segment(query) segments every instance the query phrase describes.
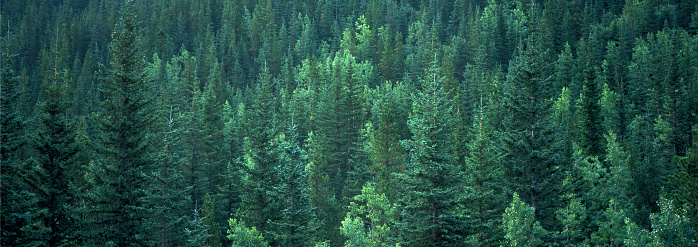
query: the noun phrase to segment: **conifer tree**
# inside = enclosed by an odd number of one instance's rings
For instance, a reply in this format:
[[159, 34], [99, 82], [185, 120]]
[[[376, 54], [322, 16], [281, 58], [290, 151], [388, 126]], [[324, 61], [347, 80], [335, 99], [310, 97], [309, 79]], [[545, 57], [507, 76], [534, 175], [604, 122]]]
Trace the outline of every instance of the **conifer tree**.
[[514, 193], [513, 200], [507, 208], [503, 216], [503, 220], [502, 225], [504, 229], [506, 242], [512, 247], [527, 246], [540, 246], [544, 244], [542, 238], [549, 233], [541, 227], [540, 223], [535, 218], [535, 209], [532, 207], [527, 205], [519, 198], [518, 194]]
[[[162, 82], [159, 90], [164, 93], [158, 95], [156, 130], [156, 141], [161, 142], [156, 146], [153, 171], [146, 177], [150, 182], [151, 187], [145, 190], [148, 214], [153, 216], [152, 221], [146, 223], [146, 231], [152, 235], [147, 245], [170, 246], [174, 245], [185, 246], [189, 243], [194, 242], [198, 243], [194, 236], [186, 234], [186, 229], [197, 229], [193, 224], [190, 205], [191, 199], [188, 195], [189, 188], [185, 174], [186, 165], [181, 148], [183, 142], [179, 132], [183, 128], [178, 124], [177, 111], [175, 100], [177, 91], [175, 81], [166, 80]], [[150, 67], [157, 67], [158, 57]]]
[[314, 238], [317, 226], [312, 203], [309, 193], [309, 189], [306, 169], [307, 159], [307, 155], [298, 145], [296, 134], [295, 125], [290, 125], [287, 138], [285, 134], [280, 135], [273, 140], [273, 146], [274, 152], [278, 157], [279, 163], [273, 169], [277, 171], [278, 184], [274, 185], [273, 200], [277, 202], [273, 207], [280, 212], [280, 217], [270, 222], [268, 234], [278, 246], [309, 246]]
[[44, 92], [48, 97], [39, 104], [40, 115], [38, 121], [38, 130], [35, 137], [35, 152], [25, 182], [35, 195], [37, 200], [36, 210], [42, 212], [36, 220], [41, 221], [47, 231], [44, 242], [48, 246], [66, 246], [78, 244], [80, 233], [81, 224], [75, 203], [83, 199], [77, 186], [82, 184], [78, 158], [79, 148], [76, 142], [76, 135], [73, 122], [68, 116], [69, 106], [66, 99], [67, 84], [65, 80], [67, 73], [63, 72], [52, 76], [53, 80], [44, 82]]
[[398, 224], [401, 242], [408, 246], [446, 246], [455, 245], [462, 242], [463, 220], [458, 211], [461, 205], [462, 199], [459, 194], [461, 190], [461, 173], [451, 152], [449, 137], [453, 113], [442, 84], [444, 77], [440, 72], [437, 61], [433, 61], [429, 70], [428, 77], [422, 78], [422, 90], [414, 95], [413, 110], [409, 117], [408, 124], [412, 136], [412, 140], [403, 140], [404, 145], [409, 151], [409, 162], [406, 166], [406, 174], [400, 175], [401, 185], [405, 191], [400, 201], [403, 206], [402, 219]]
[[578, 122], [577, 125], [580, 143], [579, 144], [584, 150], [586, 155], [599, 157], [599, 159], [603, 159], [603, 149], [602, 136], [603, 134], [601, 110], [599, 104], [602, 94], [601, 89], [598, 85], [595, 66], [588, 61], [583, 72], [584, 80], [577, 107]]
[[34, 235], [38, 235], [35, 219], [37, 217], [35, 207], [37, 201], [33, 194], [26, 189], [21, 177], [23, 168], [23, 158], [22, 153], [27, 144], [23, 135], [25, 124], [19, 112], [19, 101], [21, 94], [18, 90], [18, 80], [12, 67], [9, 42], [8, 38], [1, 38], [0, 53], [0, 88], [0, 178], [0, 206], [2, 213], [0, 220], [0, 226], [2, 230], [0, 242], [3, 246], [32, 246], [41, 244]]
[[[369, 79], [372, 75], [372, 67], [369, 62], [358, 63], [347, 48], [343, 48], [332, 57], [328, 57], [319, 66], [319, 78], [323, 83], [317, 91], [324, 90], [318, 100], [316, 111], [313, 113], [316, 119], [318, 144], [322, 144], [315, 151], [323, 163], [314, 163], [317, 169], [312, 177], [322, 174], [328, 178], [330, 195], [337, 202], [346, 206], [353, 196], [359, 194], [362, 185], [366, 180], [366, 171], [365, 167], [367, 158], [362, 149], [363, 141], [361, 131], [364, 124], [364, 100], [361, 94]], [[335, 244], [343, 242], [337, 230], [340, 225], [341, 218], [345, 213], [344, 209], [337, 207], [330, 210], [338, 215], [324, 219], [332, 231], [330, 240]], [[344, 47], [349, 47], [346, 39], [342, 41]], [[345, 31], [348, 36], [349, 31]]]
[[[211, 68], [205, 88], [200, 99], [201, 103], [201, 119], [200, 124], [201, 143], [197, 144], [201, 151], [201, 170], [203, 177], [196, 183], [208, 194], [212, 197], [211, 202], [220, 202], [219, 188], [224, 185], [224, 172], [230, 159], [229, 152], [229, 144], [224, 141], [224, 119], [223, 110], [229, 93], [223, 80], [222, 69], [216, 60]], [[214, 229], [219, 230], [218, 228], [224, 229], [226, 219], [228, 218], [229, 210], [224, 210], [216, 205], [215, 210], [216, 214], [212, 215], [213, 219]], [[222, 238], [219, 235], [214, 237]]]
[[395, 200], [399, 190], [399, 186], [393, 173], [398, 173], [403, 171], [403, 164], [407, 157], [407, 152], [404, 147], [400, 144], [400, 139], [405, 139], [409, 137], [409, 133], [406, 122], [401, 120], [406, 119], [410, 110], [409, 107], [410, 102], [407, 93], [408, 90], [404, 84], [386, 82], [384, 86], [376, 89], [374, 93], [375, 97], [372, 109], [373, 114], [373, 118], [376, 124], [369, 122], [367, 129], [368, 138], [365, 149], [369, 156], [371, 163], [368, 167], [368, 171], [372, 175], [376, 185], [377, 191], [384, 194], [391, 200]]
[[154, 147], [151, 135], [154, 114], [152, 90], [145, 76], [144, 59], [139, 47], [139, 29], [135, 14], [135, 2], [128, 0], [121, 11], [121, 19], [114, 32], [114, 39], [109, 48], [113, 58], [110, 69], [102, 68], [107, 74], [102, 79], [102, 93], [106, 99], [101, 103], [98, 126], [99, 134], [96, 165], [93, 167], [94, 181], [96, 188], [92, 195], [93, 205], [93, 226], [96, 231], [93, 236], [95, 243], [111, 244], [122, 246], [145, 244], [149, 235], [143, 231], [144, 224], [149, 220], [143, 199], [150, 183], [144, 175], [152, 172]]
[[466, 216], [466, 228], [469, 235], [468, 241], [475, 246], [490, 246], [504, 239], [497, 227], [501, 225], [501, 216], [504, 212], [504, 206], [508, 200], [504, 198], [504, 184], [502, 178], [503, 170], [498, 160], [503, 156], [493, 140], [496, 133], [492, 121], [493, 110], [490, 103], [486, 104], [482, 98], [476, 112], [475, 120], [471, 128], [471, 141], [467, 143], [468, 151], [464, 165], [464, 190], [465, 195], [464, 212]]
[[669, 184], [671, 189], [673, 190], [671, 195], [676, 205], [684, 205], [688, 211], [686, 216], [690, 219], [693, 229], [698, 229], [698, 126], [694, 128], [692, 133], [693, 143], [691, 148], [687, 152], [685, 157], [681, 157], [677, 159], [677, 171], [670, 177]]
[[206, 193], [202, 207], [202, 212], [203, 216], [202, 223], [205, 230], [209, 235], [205, 242], [206, 246], [215, 247], [222, 247], [221, 242], [222, 238], [218, 223], [216, 220], [215, 204], [216, 206], [215, 198]]
[[271, 196], [278, 181], [274, 168], [278, 163], [278, 158], [274, 154], [271, 144], [278, 130], [275, 124], [276, 119], [275, 115], [277, 107], [274, 97], [273, 87], [271, 75], [268, 69], [264, 69], [260, 74], [259, 83], [255, 91], [255, 98], [250, 108], [246, 111], [243, 125], [245, 129], [245, 137], [243, 147], [244, 156], [240, 165], [244, 177], [241, 209], [238, 216], [252, 226], [256, 227], [268, 240], [272, 240], [268, 234], [268, 225], [270, 221], [276, 220], [280, 213], [273, 208], [277, 202]]
[[503, 90], [504, 96], [503, 101], [506, 106], [502, 126], [504, 130], [501, 136], [504, 150], [507, 155], [503, 158], [506, 180], [511, 189], [519, 194], [523, 200], [535, 207], [536, 218], [546, 229], [555, 225], [554, 213], [557, 207], [564, 166], [560, 166], [564, 159], [560, 154], [562, 146], [560, 140], [558, 128], [553, 121], [551, 107], [553, 102], [551, 98], [555, 92], [551, 90], [551, 72], [549, 64], [548, 51], [542, 48], [542, 39], [536, 14], [537, 6], [532, 6], [531, 16], [527, 25], [529, 29], [528, 37], [519, 45], [519, 49], [515, 58], [511, 60], [506, 83]]

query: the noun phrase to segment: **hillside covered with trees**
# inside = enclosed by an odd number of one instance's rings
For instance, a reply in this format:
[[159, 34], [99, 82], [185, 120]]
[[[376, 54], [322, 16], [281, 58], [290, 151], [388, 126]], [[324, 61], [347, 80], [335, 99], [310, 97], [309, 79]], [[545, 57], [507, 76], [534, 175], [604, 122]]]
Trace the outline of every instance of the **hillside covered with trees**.
[[698, 2], [685, 0], [93, 0], [0, 0], [0, 169], [1, 246], [519, 246], [697, 246], [698, 236]]

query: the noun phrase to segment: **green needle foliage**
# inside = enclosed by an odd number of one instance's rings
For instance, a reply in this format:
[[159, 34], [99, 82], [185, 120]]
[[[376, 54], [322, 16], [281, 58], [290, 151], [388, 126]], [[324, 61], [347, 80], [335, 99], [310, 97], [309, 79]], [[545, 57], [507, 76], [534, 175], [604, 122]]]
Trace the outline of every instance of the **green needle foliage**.
[[539, 222], [535, 218], [535, 209], [532, 207], [527, 205], [519, 198], [518, 194], [514, 193], [513, 200], [507, 208], [503, 216], [503, 230], [504, 228], [506, 242], [512, 247], [537, 246], [542, 246], [544, 242], [543, 242], [542, 238], [548, 234], [546, 230], [542, 228]]
[[404, 140], [403, 144], [409, 151], [409, 161], [406, 166], [406, 172], [400, 175], [401, 185], [404, 189], [405, 193], [400, 202], [403, 206], [402, 219], [398, 224], [402, 244], [409, 246], [455, 246], [463, 241], [463, 220], [458, 211], [462, 201], [461, 190], [461, 172], [455, 165], [456, 161], [452, 156], [449, 137], [452, 120], [452, 109], [447, 99], [446, 94], [441, 83], [444, 78], [434, 60], [429, 70], [428, 76], [422, 79], [422, 90], [414, 95], [413, 110], [409, 117], [408, 124], [410, 131], [413, 135], [411, 140]]
[[122, 246], [145, 244], [149, 235], [144, 230], [144, 224], [149, 221], [145, 200], [150, 181], [144, 176], [153, 170], [155, 145], [152, 141], [152, 136], [155, 111], [153, 104], [154, 99], [150, 84], [146, 79], [144, 59], [139, 46], [139, 30], [135, 12], [137, 7], [133, 1], [127, 1], [120, 15], [120, 21], [115, 28], [113, 41], [110, 45], [110, 50], [113, 57], [110, 68], [101, 67], [106, 74], [102, 79], [102, 93], [105, 99], [101, 104], [97, 127], [99, 134], [97, 144], [97, 158], [91, 171], [94, 176], [93, 181], [95, 189], [89, 193], [93, 201], [91, 218], [94, 231], [91, 236], [93, 243]]

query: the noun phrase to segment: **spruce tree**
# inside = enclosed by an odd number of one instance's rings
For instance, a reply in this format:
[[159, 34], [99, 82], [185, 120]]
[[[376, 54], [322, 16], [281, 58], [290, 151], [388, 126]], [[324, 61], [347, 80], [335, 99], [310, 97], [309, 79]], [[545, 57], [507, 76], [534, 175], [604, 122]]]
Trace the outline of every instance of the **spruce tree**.
[[530, 203], [535, 210], [536, 218], [542, 226], [548, 228], [556, 225], [554, 213], [557, 208], [564, 166], [560, 163], [565, 160], [561, 155], [561, 138], [558, 126], [554, 124], [551, 108], [553, 102], [551, 98], [555, 92], [551, 90], [551, 69], [549, 65], [548, 51], [543, 48], [537, 20], [536, 11], [532, 11], [528, 26], [529, 30], [528, 36], [524, 42], [520, 43], [517, 55], [510, 63], [507, 78], [503, 91], [503, 103], [507, 106], [504, 113], [502, 137], [503, 150], [507, 155], [501, 160], [504, 166], [506, 179], [509, 188], [518, 193], [523, 201]]
[[9, 52], [9, 40], [2, 38], [2, 45], [0, 45], [0, 146], [0, 208], [2, 212], [0, 223], [2, 230], [0, 242], [3, 246], [32, 246], [41, 244], [36, 237], [41, 232], [36, 232], [37, 224], [34, 219], [38, 216], [35, 207], [37, 201], [33, 194], [26, 189], [22, 178], [23, 162], [22, 152], [26, 145], [24, 134], [25, 123], [19, 111], [19, 100], [22, 94], [18, 90], [18, 80], [12, 68], [13, 64]]
[[364, 148], [368, 154], [371, 162], [368, 167], [368, 172], [372, 175], [379, 193], [383, 193], [391, 200], [395, 200], [398, 192], [400, 189], [396, 179], [394, 173], [400, 173], [404, 170], [403, 165], [407, 157], [407, 152], [404, 147], [400, 144], [400, 139], [405, 139], [409, 137], [409, 132], [405, 120], [410, 110], [409, 107], [410, 102], [407, 87], [403, 84], [386, 82], [384, 86], [378, 88], [374, 91], [375, 97], [372, 109], [375, 125], [370, 121], [367, 128], [368, 139]]
[[288, 126], [287, 134], [282, 134], [272, 140], [274, 154], [278, 156], [279, 164], [272, 168], [276, 171], [278, 179], [278, 184], [274, 185], [273, 199], [276, 203], [273, 208], [281, 212], [280, 217], [269, 222], [269, 236], [274, 239], [274, 243], [278, 246], [309, 246], [314, 238], [317, 226], [312, 203], [310, 196], [306, 169], [307, 159], [307, 155], [298, 145], [296, 134], [295, 125]]
[[243, 124], [245, 133], [243, 148], [244, 157], [239, 164], [244, 178], [242, 188], [242, 202], [238, 216], [248, 224], [255, 227], [269, 240], [274, 240], [268, 236], [268, 224], [279, 216], [279, 212], [274, 207], [277, 202], [270, 196], [275, 192], [274, 187], [278, 182], [277, 174], [274, 169], [278, 163], [278, 158], [273, 154], [272, 141], [278, 131], [275, 123], [277, 106], [274, 96], [271, 74], [268, 69], [263, 69], [259, 79], [260, 83], [255, 90], [255, 98], [252, 104], [244, 114]]
[[669, 184], [672, 191], [671, 196], [676, 205], [685, 205], [688, 211], [687, 215], [691, 221], [693, 229], [698, 229], [698, 126], [696, 126], [692, 132], [693, 143], [691, 148], [687, 152], [685, 157], [681, 157], [677, 159], [677, 171], [670, 177]]
[[603, 131], [601, 111], [599, 104], [602, 94], [601, 90], [596, 79], [596, 68], [589, 60], [583, 72], [584, 79], [582, 89], [577, 106], [578, 124], [577, 122], [579, 144], [584, 150], [586, 155], [595, 156], [602, 160], [603, 154]]
[[150, 86], [145, 76], [144, 59], [139, 46], [139, 29], [135, 14], [135, 3], [127, 0], [121, 10], [120, 21], [113, 32], [114, 39], [109, 47], [113, 58], [109, 69], [102, 67], [106, 74], [102, 79], [102, 93], [105, 99], [101, 104], [97, 127], [99, 131], [97, 146], [97, 159], [91, 172], [94, 176], [95, 189], [92, 194], [93, 206], [92, 226], [95, 231], [92, 237], [95, 243], [110, 244], [121, 246], [142, 245], [146, 243], [149, 234], [143, 231], [144, 224], [150, 220], [145, 207], [145, 190], [150, 187], [151, 182], [144, 175], [152, 172], [154, 147], [151, 136], [154, 119], [153, 98]]
[[502, 179], [503, 169], [499, 161], [503, 155], [493, 139], [496, 134], [491, 121], [494, 114], [491, 103], [486, 104], [482, 98], [476, 112], [475, 120], [470, 128], [471, 132], [470, 140], [467, 144], [468, 150], [464, 164], [464, 190], [465, 195], [464, 212], [466, 216], [466, 228], [469, 235], [468, 241], [475, 246], [491, 246], [503, 240], [503, 236], [497, 228], [501, 225], [501, 216], [504, 212], [507, 199], [503, 196], [505, 187]]
[[404, 140], [403, 143], [409, 151], [409, 161], [406, 165], [406, 172], [400, 176], [401, 184], [405, 191], [400, 201], [403, 206], [401, 220], [398, 224], [401, 242], [407, 246], [446, 246], [457, 245], [463, 241], [462, 235], [464, 224], [459, 212], [462, 201], [460, 196], [461, 184], [461, 173], [451, 152], [451, 144], [449, 140], [453, 118], [453, 113], [442, 84], [444, 77], [440, 72], [437, 61], [433, 61], [426, 77], [422, 78], [422, 90], [414, 95], [413, 110], [409, 117], [408, 124], [412, 136], [412, 140]]
[[[325, 90], [318, 98], [317, 107], [313, 113], [317, 130], [316, 135], [318, 146], [315, 150], [318, 159], [311, 158], [314, 163], [316, 169], [310, 177], [327, 176], [329, 184], [327, 184], [331, 197], [338, 203], [345, 205], [356, 195], [360, 193], [361, 187], [366, 180], [366, 171], [365, 167], [367, 159], [366, 154], [362, 151], [363, 137], [360, 132], [365, 123], [363, 107], [364, 103], [362, 92], [372, 74], [372, 66], [368, 62], [358, 63], [347, 48], [343, 48], [332, 57], [326, 58], [319, 66], [319, 78], [323, 83], [317, 91]], [[323, 237], [329, 238], [333, 244], [338, 244], [344, 241], [338, 231], [342, 217], [347, 212], [336, 203], [334, 207], [328, 207], [329, 211], [336, 215], [321, 219], [326, 220], [328, 235]], [[347, 42], [345, 38], [343, 47], [347, 47]], [[317, 203], [317, 207], [323, 207]]]
[[152, 182], [150, 188], [145, 189], [148, 214], [153, 216], [153, 220], [147, 223], [147, 230], [152, 236], [147, 244], [153, 246], [183, 246], [192, 242], [198, 243], [194, 236], [186, 234], [186, 229], [197, 229], [191, 220], [192, 213], [190, 206], [191, 199], [188, 195], [189, 188], [185, 174], [186, 170], [185, 154], [182, 149], [184, 143], [181, 133], [184, 128], [181, 124], [178, 116], [181, 112], [180, 104], [181, 100], [177, 95], [178, 78], [172, 77], [173, 71], [171, 64], [165, 65], [155, 53], [152, 64], [147, 68], [149, 79], [157, 82], [158, 90], [163, 93], [157, 94], [156, 119], [154, 131], [156, 143], [153, 169], [147, 179]]
[[516, 247], [540, 246], [544, 244], [542, 238], [549, 233], [541, 227], [540, 222], [535, 219], [535, 208], [527, 205], [522, 201], [516, 193], [514, 193], [513, 200], [507, 208], [503, 216], [502, 224], [505, 234], [505, 238], [509, 246]]
[[83, 199], [78, 186], [82, 183], [81, 169], [78, 158], [79, 148], [76, 142], [76, 134], [73, 121], [68, 117], [69, 106], [66, 93], [67, 85], [65, 78], [67, 73], [63, 72], [53, 76], [52, 81], [44, 82], [44, 92], [47, 96], [45, 100], [39, 104], [38, 128], [34, 140], [35, 152], [25, 182], [36, 196], [37, 204], [35, 210], [43, 212], [35, 220], [41, 221], [47, 231], [44, 242], [48, 246], [71, 246], [79, 243], [81, 223], [75, 203]]

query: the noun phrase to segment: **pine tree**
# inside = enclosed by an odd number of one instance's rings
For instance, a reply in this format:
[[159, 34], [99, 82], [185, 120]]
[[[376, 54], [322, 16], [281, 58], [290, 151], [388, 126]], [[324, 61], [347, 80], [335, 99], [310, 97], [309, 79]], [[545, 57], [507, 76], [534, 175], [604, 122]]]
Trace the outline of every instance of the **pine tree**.
[[189, 187], [187, 186], [185, 174], [186, 168], [183, 155], [181, 151], [182, 139], [178, 134], [182, 127], [177, 124], [177, 111], [175, 105], [176, 85], [174, 81], [163, 81], [159, 89], [163, 93], [158, 96], [157, 117], [156, 141], [160, 142], [157, 147], [154, 159], [155, 166], [147, 178], [151, 183], [151, 187], [145, 190], [147, 203], [146, 210], [153, 220], [147, 223], [147, 230], [152, 236], [147, 245], [172, 246], [184, 246], [191, 242], [198, 243], [194, 236], [186, 234], [186, 229], [197, 229], [192, 226], [190, 204], [191, 198], [187, 196]]
[[212, 197], [206, 193], [202, 207], [202, 212], [203, 216], [202, 223], [206, 230], [209, 235], [205, 242], [206, 246], [215, 247], [222, 247], [221, 242], [222, 238], [218, 223], [216, 220], [216, 212], [215, 208], [216, 202], [214, 197]]
[[692, 134], [693, 142], [692, 147], [687, 152], [685, 157], [681, 157], [677, 159], [677, 170], [670, 178], [669, 183], [670, 187], [673, 191], [671, 195], [674, 202], [678, 205], [685, 205], [688, 211], [686, 216], [690, 219], [693, 229], [698, 229], [698, 127], [694, 127]]
[[494, 113], [491, 101], [486, 105], [482, 98], [476, 113], [475, 120], [471, 128], [471, 141], [467, 143], [468, 151], [464, 164], [464, 180], [465, 194], [464, 212], [467, 222], [466, 226], [469, 237], [468, 241], [475, 246], [490, 246], [503, 240], [502, 232], [496, 229], [501, 225], [501, 216], [504, 212], [504, 206], [507, 200], [503, 197], [505, 187], [502, 179], [503, 171], [499, 161], [503, 155], [493, 140], [496, 133], [493, 128], [492, 117]]
[[617, 133], [625, 128], [622, 124], [620, 98], [618, 94], [609, 88], [611, 87], [607, 84], [604, 84], [601, 98], [599, 99], [600, 115], [603, 118], [602, 123], [604, 133], [612, 132]]
[[307, 154], [298, 146], [296, 134], [295, 125], [291, 125], [287, 131], [288, 137], [282, 134], [273, 140], [274, 153], [278, 156], [279, 164], [272, 169], [275, 169], [280, 182], [274, 186], [273, 200], [278, 202], [275, 206], [275, 210], [281, 211], [281, 217], [270, 222], [269, 230], [269, 234], [275, 241], [278, 246], [309, 246], [314, 238], [317, 226], [312, 203], [309, 192], [309, 187], [305, 167], [307, 163]]
[[535, 218], [535, 209], [532, 207], [527, 205], [519, 198], [518, 194], [514, 193], [513, 200], [507, 208], [503, 216], [503, 222], [502, 226], [504, 229], [506, 242], [512, 247], [527, 246], [540, 246], [544, 244], [542, 239], [548, 233]]
[[[372, 73], [372, 66], [368, 62], [358, 63], [347, 48], [343, 48], [332, 57], [328, 57], [319, 66], [319, 78], [323, 83], [317, 91], [325, 91], [319, 97], [316, 110], [313, 114], [316, 119], [317, 133], [317, 144], [321, 144], [316, 151], [322, 159], [322, 163], [315, 163], [317, 170], [312, 172], [318, 175], [327, 176], [329, 184], [327, 185], [332, 197], [343, 205], [347, 205], [353, 196], [359, 194], [362, 185], [366, 180], [366, 155], [361, 148], [363, 143], [361, 130], [365, 123], [364, 114], [364, 99], [360, 96]], [[330, 239], [333, 244], [338, 244], [344, 241], [336, 230], [340, 225], [341, 217], [347, 212], [340, 208], [334, 208], [329, 210], [339, 214], [335, 216], [325, 218], [328, 228], [332, 230]], [[348, 44], [345, 38], [342, 44]], [[319, 207], [323, 205], [315, 204]]]
[[25, 182], [36, 196], [37, 204], [33, 210], [41, 211], [40, 216], [34, 220], [41, 221], [47, 232], [44, 244], [48, 246], [67, 246], [79, 244], [81, 224], [75, 203], [83, 199], [78, 186], [83, 183], [78, 160], [79, 148], [76, 142], [76, 135], [73, 122], [68, 116], [69, 106], [66, 99], [67, 84], [65, 78], [68, 73], [64, 72], [53, 76], [52, 81], [44, 82], [44, 92], [47, 96], [45, 100], [39, 104], [38, 129], [35, 138], [35, 153], [31, 163], [32, 167]]
[[144, 207], [145, 191], [150, 183], [144, 175], [152, 172], [153, 160], [152, 156], [155, 146], [150, 135], [154, 121], [152, 93], [144, 72], [144, 58], [139, 48], [138, 28], [133, 1], [127, 1], [121, 12], [121, 20], [115, 29], [114, 39], [109, 48], [113, 58], [110, 69], [101, 68], [108, 73], [102, 79], [102, 93], [106, 99], [101, 104], [101, 110], [98, 116], [99, 121], [97, 127], [100, 131], [97, 148], [97, 161], [93, 171], [96, 189], [93, 193], [93, 226], [96, 231], [93, 236], [95, 243], [111, 244], [122, 246], [146, 243], [148, 234], [142, 231], [145, 223], [150, 220]]
[[[223, 109], [229, 94], [226, 86], [223, 80], [222, 69], [216, 60], [211, 68], [205, 88], [200, 99], [201, 103], [201, 125], [199, 128], [201, 136], [201, 142], [197, 145], [201, 150], [201, 171], [203, 176], [196, 184], [212, 197], [212, 201], [219, 202], [222, 198], [218, 191], [224, 184], [224, 177], [222, 171], [224, 171], [230, 161], [229, 150], [229, 144], [224, 141], [224, 124]], [[214, 219], [211, 226], [214, 230], [212, 230], [212, 238], [223, 238], [219, 235], [213, 234], [223, 229], [230, 212], [217, 206], [213, 211], [217, 212], [212, 216]]]
[[409, 246], [443, 246], [456, 245], [462, 241], [463, 220], [458, 211], [461, 205], [462, 199], [459, 195], [461, 186], [461, 172], [455, 164], [456, 160], [452, 156], [449, 137], [453, 113], [442, 85], [444, 77], [437, 66], [437, 61], [433, 61], [429, 70], [429, 76], [422, 79], [422, 90], [414, 95], [413, 110], [409, 117], [408, 124], [410, 131], [413, 135], [411, 140], [403, 140], [404, 145], [409, 151], [410, 159], [406, 166], [406, 173], [400, 176], [401, 184], [405, 191], [400, 201], [403, 206], [402, 219], [398, 224], [402, 243]]
[[368, 138], [365, 149], [369, 156], [371, 163], [368, 167], [369, 173], [373, 176], [378, 192], [386, 195], [389, 199], [394, 201], [399, 190], [394, 173], [399, 173], [404, 170], [403, 165], [407, 157], [407, 152], [404, 147], [400, 144], [400, 139], [405, 139], [409, 137], [409, 133], [405, 120], [410, 110], [408, 105], [410, 104], [406, 86], [400, 83], [393, 84], [387, 81], [384, 86], [376, 89], [374, 93], [375, 97], [372, 111], [376, 124], [369, 122], [367, 129]]
[[280, 213], [273, 208], [277, 203], [271, 196], [278, 181], [274, 168], [278, 163], [278, 159], [274, 154], [271, 144], [277, 132], [275, 112], [278, 110], [275, 102], [271, 75], [268, 69], [263, 69], [259, 79], [260, 83], [255, 90], [255, 98], [244, 119], [245, 137], [243, 147], [244, 157], [239, 164], [243, 173], [242, 200], [239, 217], [258, 229], [269, 240], [274, 240], [268, 236], [268, 227], [269, 221], [276, 220]]
[[523, 200], [535, 207], [536, 218], [546, 229], [555, 226], [554, 213], [557, 207], [564, 166], [560, 166], [564, 159], [560, 154], [562, 146], [558, 127], [554, 125], [551, 108], [553, 102], [551, 98], [555, 92], [551, 90], [551, 74], [547, 52], [542, 46], [542, 39], [536, 18], [536, 11], [532, 11], [528, 36], [525, 41], [520, 44], [518, 52], [515, 58], [511, 60], [506, 83], [503, 90], [503, 103], [508, 106], [504, 112], [502, 141], [504, 152], [508, 154], [503, 159], [506, 179], [511, 189], [519, 194]]
[[577, 105], [577, 109], [578, 121], [577, 125], [580, 142], [579, 144], [584, 150], [586, 155], [599, 157], [601, 160], [603, 157], [603, 146], [602, 139], [603, 131], [601, 111], [599, 104], [602, 94], [601, 90], [596, 79], [596, 67], [588, 61], [583, 73], [584, 79], [582, 90]]
[[372, 183], [368, 182], [363, 188], [361, 194], [354, 197], [355, 202], [350, 203], [350, 210], [347, 214], [340, 230], [344, 236], [348, 239], [343, 246], [354, 246], [358, 247], [367, 246], [379, 247], [388, 246], [393, 246], [395, 240], [394, 232], [390, 229], [397, 212], [396, 205], [390, 202], [388, 198], [383, 194], [378, 192]]
[[38, 216], [35, 207], [37, 201], [33, 194], [24, 188], [24, 184], [21, 178], [23, 167], [22, 160], [24, 159], [22, 153], [27, 144], [23, 135], [25, 124], [20, 114], [18, 100], [21, 96], [18, 86], [18, 80], [12, 68], [11, 58], [8, 39], [2, 38], [0, 49], [0, 150], [0, 204], [2, 212], [0, 223], [2, 230], [0, 242], [3, 246], [32, 246], [41, 244], [35, 237], [41, 232], [36, 232], [37, 224], [34, 219]]

